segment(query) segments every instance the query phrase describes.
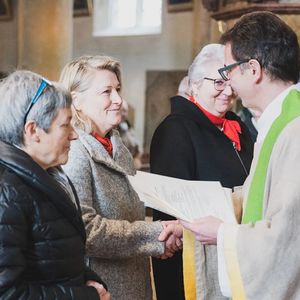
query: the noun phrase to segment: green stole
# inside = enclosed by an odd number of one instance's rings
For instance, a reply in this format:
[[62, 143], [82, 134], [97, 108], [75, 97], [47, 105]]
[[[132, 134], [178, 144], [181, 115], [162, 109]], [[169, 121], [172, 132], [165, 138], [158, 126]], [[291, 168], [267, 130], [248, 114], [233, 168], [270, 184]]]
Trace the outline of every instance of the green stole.
[[269, 162], [274, 145], [279, 135], [289, 122], [300, 116], [300, 91], [293, 89], [288, 94], [284, 100], [282, 106], [281, 114], [276, 118], [268, 132], [263, 143], [251, 183], [249, 190], [245, 211], [242, 221], [243, 224], [254, 223], [262, 219], [263, 217], [263, 210], [265, 186]]

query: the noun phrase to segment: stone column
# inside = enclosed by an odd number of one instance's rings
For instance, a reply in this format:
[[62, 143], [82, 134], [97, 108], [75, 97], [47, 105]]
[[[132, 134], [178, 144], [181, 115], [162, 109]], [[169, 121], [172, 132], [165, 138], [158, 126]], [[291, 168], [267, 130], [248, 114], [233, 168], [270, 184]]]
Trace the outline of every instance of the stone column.
[[202, 0], [195, 0], [194, 3], [193, 24], [193, 58], [197, 55], [202, 47], [207, 44], [211, 42], [211, 35], [210, 37], [211, 29], [211, 23], [212, 21], [208, 12], [203, 6], [202, 4]]
[[72, 57], [73, 39], [73, 0], [19, 0], [18, 15], [18, 68], [28, 69], [38, 73], [52, 80], [58, 80], [61, 69]]

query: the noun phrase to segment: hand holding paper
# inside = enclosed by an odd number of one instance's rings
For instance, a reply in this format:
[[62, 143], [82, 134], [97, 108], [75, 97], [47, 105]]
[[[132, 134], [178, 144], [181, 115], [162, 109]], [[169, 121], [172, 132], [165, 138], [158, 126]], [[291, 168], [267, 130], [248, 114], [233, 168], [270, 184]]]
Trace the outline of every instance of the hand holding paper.
[[193, 232], [197, 240], [201, 242], [202, 244], [207, 245], [213, 245], [217, 244], [217, 236], [220, 225], [224, 222], [219, 219], [211, 216], [210, 216], [195, 220], [192, 222], [182, 221], [181, 219], [180, 223], [187, 229]]

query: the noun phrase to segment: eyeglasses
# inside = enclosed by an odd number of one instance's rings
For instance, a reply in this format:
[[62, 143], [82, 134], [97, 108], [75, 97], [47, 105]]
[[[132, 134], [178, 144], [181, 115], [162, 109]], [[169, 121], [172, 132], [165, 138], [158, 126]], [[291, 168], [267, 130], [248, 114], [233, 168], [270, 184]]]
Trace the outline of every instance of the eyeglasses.
[[35, 94], [32, 98], [32, 99], [26, 111], [24, 118], [24, 125], [25, 125], [27, 117], [29, 113], [33, 106], [38, 100], [47, 87], [48, 86], [53, 86], [53, 84], [48, 80], [44, 78], [42, 78], [41, 84], [39, 86], [36, 93]]
[[223, 91], [229, 83], [228, 83], [224, 80], [220, 79], [216, 79], [205, 77], [204, 78], [205, 80], [209, 80], [214, 82], [214, 88], [218, 91]]
[[235, 63], [225, 66], [222, 68], [218, 69], [218, 71], [222, 78], [226, 81], [230, 80], [229, 79], [228, 74], [230, 71], [232, 69], [237, 66], [247, 62], [250, 60], [246, 59], [245, 60], [239, 61]]

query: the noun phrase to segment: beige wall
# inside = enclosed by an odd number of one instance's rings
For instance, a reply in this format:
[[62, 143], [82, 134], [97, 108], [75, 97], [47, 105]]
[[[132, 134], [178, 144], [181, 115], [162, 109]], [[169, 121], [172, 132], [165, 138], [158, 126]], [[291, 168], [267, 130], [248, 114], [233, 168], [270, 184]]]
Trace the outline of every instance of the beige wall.
[[[12, 0], [12, 18], [8, 20], [0, 20], [0, 72], [10, 72], [18, 68], [29, 68], [53, 80], [57, 77], [61, 68], [72, 56], [72, 42], [73, 38], [72, 33], [73, 26], [72, 11], [72, 0], [63, 1], [59, 0], [52, 1], [44, 0]], [[33, 2], [38, 2], [39, 7]]]
[[[123, 95], [129, 103], [134, 109], [134, 123], [138, 136], [142, 142], [144, 138], [145, 108], [146, 84], [146, 71], [151, 70], [186, 70], [193, 58], [193, 52], [195, 52], [195, 41], [193, 41], [193, 28], [194, 24], [193, 19], [193, 14], [191, 11], [175, 13], [168, 13], [165, 6], [163, 8], [163, 25], [162, 34], [146, 36], [101, 38], [92, 36], [92, 17], [78, 17], [73, 19], [73, 57], [85, 54], [107, 54], [115, 57], [121, 62], [123, 69]], [[17, 0], [13, 0], [13, 19], [5, 22], [0, 21], [0, 43], [1, 47], [0, 64], [0, 71], [10, 71], [16, 68], [18, 63], [17, 55], [18, 55]]]
[[74, 19], [74, 43], [73, 56], [77, 56], [85, 54], [105, 54], [113, 56], [121, 62], [123, 73], [123, 95], [130, 105], [134, 107], [134, 124], [138, 136], [142, 142], [144, 137], [145, 111], [146, 81], [146, 70], [184, 70], [188, 67], [192, 60], [193, 50], [192, 40], [193, 32], [193, 12], [167, 13], [165, 6], [163, 9], [163, 29], [161, 35], [128, 37], [92, 37], [92, 17], [82, 17]]
[[64, 65], [72, 58], [73, 38], [73, 14], [72, 10], [73, 6], [73, 0], [29, 0], [18, 0], [18, 67], [25, 69], [30, 69], [35, 72], [41, 74], [51, 80], [57, 80]]
[[12, 0], [13, 6], [12, 5], [13, 10], [13, 19], [6, 21], [1, 21], [0, 24], [0, 72], [9, 72], [15, 69], [17, 65], [17, 25], [16, 10], [16, 6], [17, 0]]

